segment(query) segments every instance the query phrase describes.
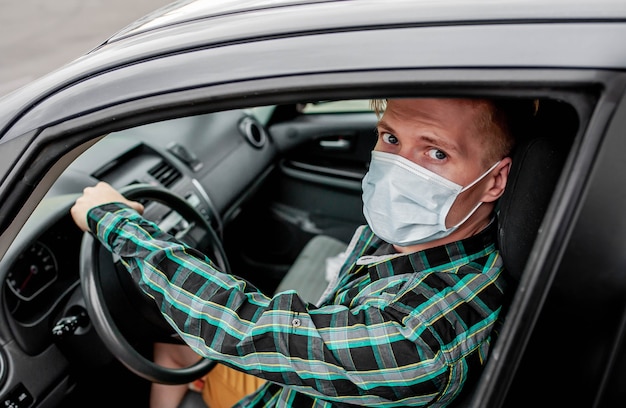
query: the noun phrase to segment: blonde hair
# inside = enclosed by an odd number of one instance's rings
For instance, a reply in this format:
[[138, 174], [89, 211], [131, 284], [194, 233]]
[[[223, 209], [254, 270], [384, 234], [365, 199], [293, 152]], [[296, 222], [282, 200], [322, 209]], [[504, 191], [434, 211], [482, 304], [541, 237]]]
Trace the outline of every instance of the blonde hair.
[[386, 99], [374, 99], [370, 100], [370, 106], [377, 116], [379, 118], [381, 117], [386, 107]]

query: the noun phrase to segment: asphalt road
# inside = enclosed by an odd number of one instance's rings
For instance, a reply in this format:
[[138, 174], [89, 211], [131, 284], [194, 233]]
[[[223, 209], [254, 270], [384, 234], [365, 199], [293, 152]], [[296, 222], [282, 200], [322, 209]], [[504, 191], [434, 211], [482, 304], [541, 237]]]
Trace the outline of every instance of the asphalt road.
[[0, 0], [0, 97], [41, 76], [62, 66], [94, 48], [113, 34], [135, 20], [174, 1], [172, 0]]

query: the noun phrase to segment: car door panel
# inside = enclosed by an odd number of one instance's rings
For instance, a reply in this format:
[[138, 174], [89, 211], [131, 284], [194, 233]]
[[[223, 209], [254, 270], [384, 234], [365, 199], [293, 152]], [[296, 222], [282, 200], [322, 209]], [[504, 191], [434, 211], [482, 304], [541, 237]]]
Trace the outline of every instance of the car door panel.
[[[367, 170], [370, 158], [370, 153], [376, 141], [375, 132], [376, 116], [372, 111], [353, 113], [334, 112], [317, 114], [305, 114], [285, 123], [274, 124], [270, 130], [275, 140], [283, 140], [297, 134], [303, 142], [284, 151], [277, 179], [279, 190], [274, 206], [278, 208], [287, 207], [306, 215], [315, 227], [313, 233], [323, 233], [347, 241], [356, 227], [365, 222], [362, 212], [361, 181]], [[296, 190], [297, 194], [289, 193]]]

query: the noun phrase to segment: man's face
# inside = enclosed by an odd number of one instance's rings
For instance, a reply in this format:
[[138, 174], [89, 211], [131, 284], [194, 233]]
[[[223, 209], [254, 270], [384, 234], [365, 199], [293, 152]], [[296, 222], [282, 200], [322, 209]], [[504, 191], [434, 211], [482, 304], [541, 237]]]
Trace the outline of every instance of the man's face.
[[[483, 104], [476, 104], [466, 100], [444, 99], [401, 99], [388, 101], [385, 111], [377, 126], [378, 139], [374, 150], [397, 154], [461, 186], [466, 186], [482, 175], [492, 163], [485, 165], [486, 145], [488, 137], [477, 132], [475, 123], [487, 107]], [[446, 221], [447, 226], [453, 225], [461, 220], [481, 200], [482, 192], [480, 183], [460, 195], [450, 211]]]

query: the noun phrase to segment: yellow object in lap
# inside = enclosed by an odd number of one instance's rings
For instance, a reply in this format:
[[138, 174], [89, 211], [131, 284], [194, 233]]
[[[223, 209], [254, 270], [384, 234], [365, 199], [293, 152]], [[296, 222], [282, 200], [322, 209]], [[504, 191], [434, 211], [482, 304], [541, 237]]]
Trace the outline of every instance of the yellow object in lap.
[[202, 391], [202, 395], [205, 402], [210, 408], [230, 408], [245, 396], [252, 393], [265, 383], [265, 380], [233, 369], [219, 363], [203, 378], [204, 384]]

